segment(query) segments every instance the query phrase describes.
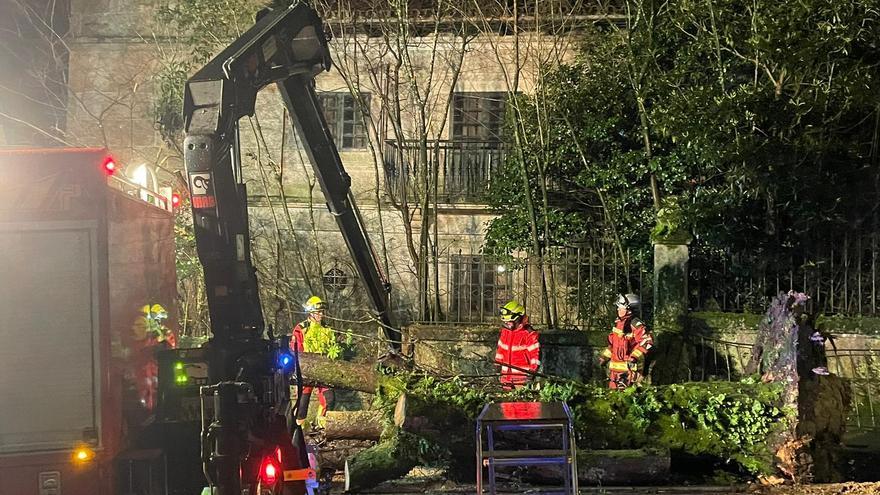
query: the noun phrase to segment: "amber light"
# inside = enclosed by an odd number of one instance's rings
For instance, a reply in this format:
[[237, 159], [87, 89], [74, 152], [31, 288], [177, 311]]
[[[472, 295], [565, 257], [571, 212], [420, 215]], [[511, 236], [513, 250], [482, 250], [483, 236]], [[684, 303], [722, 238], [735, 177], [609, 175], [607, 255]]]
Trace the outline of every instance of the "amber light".
[[79, 447], [74, 451], [73, 456], [73, 460], [78, 463], [83, 463], [88, 462], [94, 459], [96, 454], [94, 450], [90, 448], [86, 447]]

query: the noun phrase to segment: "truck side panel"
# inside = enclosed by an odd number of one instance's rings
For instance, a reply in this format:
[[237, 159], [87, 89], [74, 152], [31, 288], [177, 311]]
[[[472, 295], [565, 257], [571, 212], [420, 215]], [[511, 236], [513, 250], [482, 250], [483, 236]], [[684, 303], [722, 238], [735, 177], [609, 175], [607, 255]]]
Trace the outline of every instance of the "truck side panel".
[[0, 313], [4, 321], [0, 328], [0, 367], [0, 398], [16, 407], [0, 407], [0, 453], [69, 449], [91, 435], [97, 440], [100, 401], [94, 363], [100, 361], [96, 345], [98, 337], [95, 226], [68, 224], [57, 224], [53, 226], [40, 225], [35, 228], [0, 228], [0, 272], [6, 282], [0, 283]]
[[[105, 385], [110, 379], [107, 362], [109, 312], [107, 276], [106, 179], [101, 166], [108, 152], [100, 149], [68, 150], [0, 151], [0, 282], [2, 355], [0, 365], [0, 461], [0, 494], [35, 495], [54, 493], [66, 495], [109, 494], [112, 452], [105, 451], [108, 433], [102, 424]], [[73, 448], [83, 443], [92, 445], [98, 454], [93, 461], [79, 464], [73, 461]]]
[[[108, 411], [108, 416], [119, 418], [126, 424], [120, 426], [132, 434], [152, 411], [155, 404], [156, 381], [155, 352], [167, 344], [157, 341], [156, 334], [149, 330], [143, 307], [159, 305], [167, 311], [167, 318], [161, 323], [177, 334], [175, 248], [172, 213], [149, 205], [138, 199], [111, 189], [107, 199], [109, 260], [111, 357], [113, 373], [123, 378], [111, 383], [108, 393], [119, 399], [107, 401], [107, 405], [120, 405], [121, 410]], [[112, 426], [109, 417], [106, 427]]]

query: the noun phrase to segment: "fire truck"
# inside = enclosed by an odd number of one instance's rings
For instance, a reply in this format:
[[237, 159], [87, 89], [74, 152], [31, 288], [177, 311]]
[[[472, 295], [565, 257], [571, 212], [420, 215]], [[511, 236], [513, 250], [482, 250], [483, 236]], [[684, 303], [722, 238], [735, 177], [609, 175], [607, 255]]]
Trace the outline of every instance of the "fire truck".
[[0, 495], [93, 495], [131, 492], [125, 484], [146, 476], [139, 471], [164, 469], [160, 454], [144, 450], [131, 450], [132, 440], [155, 405], [156, 371], [155, 353], [174, 338], [176, 286], [172, 195], [151, 191], [124, 178], [121, 167], [105, 149], [62, 149], [0, 150], [0, 382]]

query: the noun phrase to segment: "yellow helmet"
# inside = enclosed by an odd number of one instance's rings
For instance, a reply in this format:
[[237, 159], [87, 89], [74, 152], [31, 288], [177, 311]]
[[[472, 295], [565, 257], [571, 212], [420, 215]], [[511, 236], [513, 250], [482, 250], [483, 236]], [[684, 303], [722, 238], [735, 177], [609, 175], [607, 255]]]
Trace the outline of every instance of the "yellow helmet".
[[327, 306], [325, 302], [321, 298], [317, 296], [311, 296], [306, 302], [303, 306], [304, 310], [309, 313], [317, 312], [326, 310]]
[[523, 305], [516, 301], [512, 300], [500, 308], [501, 320], [505, 322], [515, 321], [525, 315], [525, 309]]

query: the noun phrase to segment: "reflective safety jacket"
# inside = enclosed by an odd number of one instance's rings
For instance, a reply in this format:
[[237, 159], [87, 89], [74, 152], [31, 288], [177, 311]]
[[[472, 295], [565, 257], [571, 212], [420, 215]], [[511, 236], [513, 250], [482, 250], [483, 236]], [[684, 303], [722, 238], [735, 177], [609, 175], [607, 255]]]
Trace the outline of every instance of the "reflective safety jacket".
[[537, 332], [533, 330], [528, 321], [528, 317], [524, 316], [514, 329], [501, 328], [494, 362], [501, 365], [501, 375], [500, 379], [503, 384], [516, 386], [525, 384], [531, 377], [525, 372], [512, 367], [536, 372], [540, 365], [540, 346]]
[[[313, 348], [316, 346], [311, 344], [316, 344], [335, 339], [335, 335], [332, 329], [309, 319], [299, 323], [293, 328], [290, 344], [291, 351], [295, 350], [299, 352], [320, 352], [322, 348]], [[293, 348], [296, 344], [296, 349]]]
[[609, 369], [613, 372], [629, 372], [629, 363], [638, 361], [646, 355], [653, 345], [653, 339], [646, 326], [640, 320], [630, 315], [623, 318], [618, 318], [608, 337], [608, 347], [602, 352], [602, 357], [610, 360]]

